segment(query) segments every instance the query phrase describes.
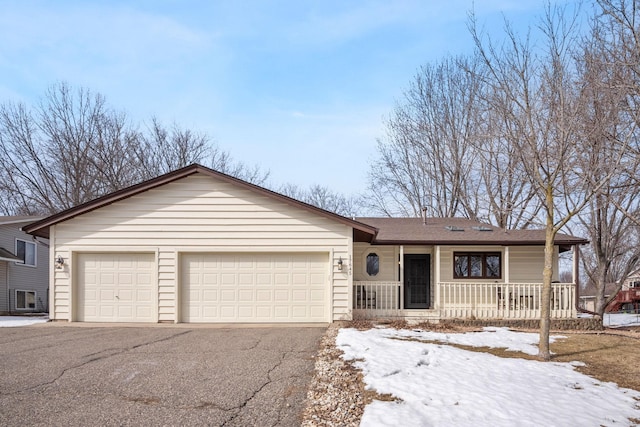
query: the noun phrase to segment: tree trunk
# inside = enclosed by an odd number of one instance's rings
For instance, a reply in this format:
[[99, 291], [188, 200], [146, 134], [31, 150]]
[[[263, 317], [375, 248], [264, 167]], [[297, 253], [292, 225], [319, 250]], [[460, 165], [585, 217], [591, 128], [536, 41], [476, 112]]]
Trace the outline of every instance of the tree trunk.
[[553, 267], [554, 244], [555, 230], [553, 220], [553, 200], [552, 189], [547, 189], [547, 211], [545, 241], [543, 279], [543, 284], [541, 298], [541, 313], [539, 339], [539, 349], [538, 358], [544, 361], [549, 361], [551, 355], [549, 345], [550, 319], [551, 299]]

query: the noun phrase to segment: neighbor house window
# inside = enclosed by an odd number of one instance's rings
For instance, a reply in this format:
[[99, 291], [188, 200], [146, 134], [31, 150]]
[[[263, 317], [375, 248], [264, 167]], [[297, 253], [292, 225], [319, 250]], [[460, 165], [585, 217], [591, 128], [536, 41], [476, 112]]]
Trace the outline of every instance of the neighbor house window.
[[36, 308], [36, 291], [30, 291], [16, 290], [16, 309], [28, 310]]
[[467, 252], [454, 252], [454, 278], [501, 279], [501, 253]]
[[22, 260], [20, 261], [16, 261], [17, 264], [21, 264], [29, 266], [36, 266], [36, 247], [35, 243], [17, 239], [16, 242], [16, 256]]
[[366, 262], [366, 271], [369, 276], [376, 276], [379, 272], [379, 257], [376, 253], [371, 253], [367, 255]]
[[630, 288], [640, 288], [640, 281], [633, 281], [632, 283], [631, 281]]

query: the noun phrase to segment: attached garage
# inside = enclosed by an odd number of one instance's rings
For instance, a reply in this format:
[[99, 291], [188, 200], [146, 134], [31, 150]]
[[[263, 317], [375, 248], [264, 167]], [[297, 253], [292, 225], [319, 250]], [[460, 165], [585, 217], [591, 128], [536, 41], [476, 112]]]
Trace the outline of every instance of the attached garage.
[[153, 282], [155, 267], [154, 253], [78, 253], [77, 257], [76, 290], [77, 321], [96, 322], [156, 322], [156, 292]]
[[181, 321], [191, 323], [204, 322], [329, 322], [329, 258], [327, 253], [192, 253], [181, 255], [181, 311]]
[[25, 227], [26, 232], [50, 239], [50, 319], [87, 322], [210, 323], [322, 323], [351, 318], [351, 299], [353, 280], [351, 269], [351, 256], [354, 239], [370, 242], [377, 232], [375, 228], [307, 204], [199, 165], [192, 165], [59, 213]]

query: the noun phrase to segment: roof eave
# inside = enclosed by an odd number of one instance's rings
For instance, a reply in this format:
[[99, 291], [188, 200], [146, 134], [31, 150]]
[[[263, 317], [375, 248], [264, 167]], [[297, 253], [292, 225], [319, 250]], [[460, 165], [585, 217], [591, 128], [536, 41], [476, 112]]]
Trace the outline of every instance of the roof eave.
[[[511, 246], [544, 246], [546, 242], [544, 241], [520, 241], [492, 240], [490, 241], [468, 240], [463, 241], [457, 240], [383, 240], [374, 239], [372, 243], [380, 245], [446, 245], [451, 246], [460, 245], [471, 246], [488, 245]], [[589, 241], [584, 239], [578, 239], [580, 240], [562, 241], [555, 241], [553, 245], [560, 246], [568, 246], [589, 244]]]

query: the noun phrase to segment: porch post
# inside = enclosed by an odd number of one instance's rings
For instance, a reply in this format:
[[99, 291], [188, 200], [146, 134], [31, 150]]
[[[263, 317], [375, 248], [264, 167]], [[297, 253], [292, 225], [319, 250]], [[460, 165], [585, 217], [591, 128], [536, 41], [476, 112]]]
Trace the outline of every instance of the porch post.
[[436, 245], [434, 248], [435, 255], [434, 266], [435, 295], [435, 302], [433, 305], [435, 309], [440, 309], [440, 267], [440, 246]]
[[504, 281], [507, 285], [510, 281], [510, 247], [505, 245], [504, 250], [504, 256], [505, 260], [504, 267]]
[[572, 280], [574, 285], [575, 303], [575, 307], [576, 313], [580, 312], [580, 283], [579, 272], [580, 252], [579, 245], [573, 245], [573, 252]]
[[399, 261], [399, 272], [400, 288], [398, 305], [398, 309], [402, 310], [404, 307], [404, 246], [400, 244]]

